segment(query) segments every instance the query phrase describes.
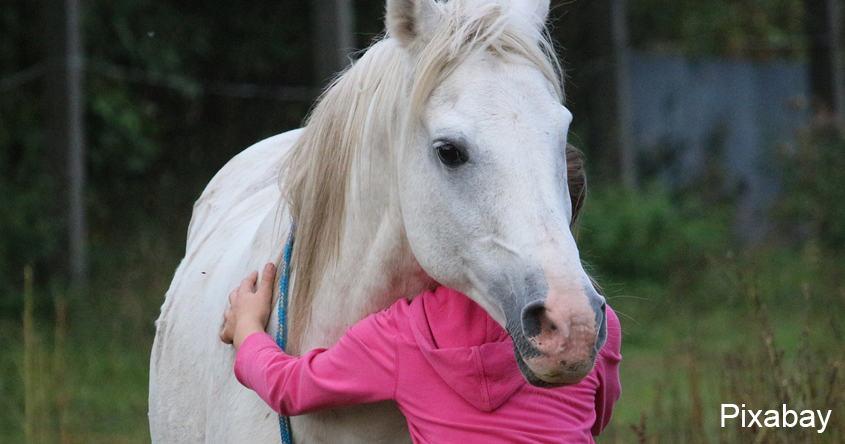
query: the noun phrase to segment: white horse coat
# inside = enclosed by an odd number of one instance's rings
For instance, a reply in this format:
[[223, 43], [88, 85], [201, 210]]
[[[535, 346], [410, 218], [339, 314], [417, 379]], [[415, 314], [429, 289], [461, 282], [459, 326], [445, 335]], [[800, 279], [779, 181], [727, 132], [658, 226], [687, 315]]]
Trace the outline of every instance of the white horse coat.
[[[572, 215], [566, 184], [565, 144], [571, 115], [562, 105], [556, 63], [542, 32], [549, 0], [453, 0], [445, 4], [427, 0], [387, 0], [387, 25], [390, 37], [375, 44], [324, 96], [305, 127], [260, 142], [235, 157], [215, 176], [196, 203], [188, 234], [186, 256], [177, 270], [158, 319], [150, 372], [150, 424], [153, 443], [277, 443], [279, 438], [277, 415], [259, 397], [236, 382], [233, 372], [234, 349], [218, 340], [228, 292], [249, 272], [280, 258], [293, 212], [297, 220], [297, 242], [294, 252], [289, 346], [294, 353], [333, 344], [353, 323], [401, 298], [410, 298], [440, 283], [467, 294], [508, 330], [515, 343], [515, 356], [526, 379], [537, 385], [574, 384], [588, 374], [605, 339], [604, 302], [590, 284], [568, 226]], [[411, 442], [403, 417], [391, 402], [335, 410], [292, 418], [295, 443], [386, 443]], [[277, 320], [272, 318], [267, 332], [274, 333]]]

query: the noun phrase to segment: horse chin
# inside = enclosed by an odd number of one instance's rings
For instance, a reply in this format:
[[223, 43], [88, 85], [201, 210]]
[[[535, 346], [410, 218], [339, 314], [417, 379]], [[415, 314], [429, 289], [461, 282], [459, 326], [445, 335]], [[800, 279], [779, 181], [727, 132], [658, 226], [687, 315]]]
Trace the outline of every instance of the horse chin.
[[571, 366], [565, 369], [539, 374], [532, 369], [515, 346], [515, 358], [521, 373], [528, 383], [536, 387], [549, 388], [559, 387], [573, 385], [581, 382], [592, 370], [595, 363], [594, 359], [590, 362], [585, 362], [580, 364], [576, 367]]

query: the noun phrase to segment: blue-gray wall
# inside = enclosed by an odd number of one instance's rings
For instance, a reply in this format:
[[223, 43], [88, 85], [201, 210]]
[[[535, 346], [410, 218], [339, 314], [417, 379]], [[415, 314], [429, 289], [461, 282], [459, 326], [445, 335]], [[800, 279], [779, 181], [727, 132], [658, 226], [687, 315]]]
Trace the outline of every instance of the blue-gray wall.
[[736, 233], [750, 241], [758, 239], [766, 230], [767, 213], [777, 193], [777, 179], [773, 172], [776, 151], [793, 138], [807, 120], [808, 73], [806, 65], [793, 61], [762, 62], [715, 60], [691, 60], [680, 57], [633, 52], [629, 60], [635, 142], [641, 174], [651, 172], [675, 186], [701, 185], [702, 173], [709, 165], [722, 165], [726, 176], [721, 188], [737, 197]]

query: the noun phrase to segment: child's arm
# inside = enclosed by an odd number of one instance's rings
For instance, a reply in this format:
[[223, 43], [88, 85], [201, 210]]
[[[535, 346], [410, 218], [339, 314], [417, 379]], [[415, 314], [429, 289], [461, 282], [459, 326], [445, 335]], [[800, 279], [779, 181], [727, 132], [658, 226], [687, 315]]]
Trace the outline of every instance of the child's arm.
[[600, 351], [596, 366], [599, 379], [599, 386], [597, 390], [595, 399], [596, 419], [591, 431], [594, 436], [598, 436], [601, 432], [610, 422], [614, 406], [621, 394], [621, 385], [619, 377], [619, 366], [621, 359], [621, 328], [619, 320], [616, 314], [608, 305], [606, 309], [607, 331], [607, 340], [604, 346]]
[[276, 411], [290, 416], [326, 409], [390, 399], [395, 396], [396, 368], [395, 324], [389, 311], [371, 316], [353, 326], [339, 342], [330, 349], [316, 349], [300, 357], [287, 356], [263, 330], [268, 318], [275, 271], [269, 263], [257, 293], [251, 293], [258, 274], [252, 273], [230, 297], [233, 306], [224, 314], [225, 324], [221, 339], [234, 344], [238, 349], [235, 365], [235, 374], [240, 382], [253, 390]]

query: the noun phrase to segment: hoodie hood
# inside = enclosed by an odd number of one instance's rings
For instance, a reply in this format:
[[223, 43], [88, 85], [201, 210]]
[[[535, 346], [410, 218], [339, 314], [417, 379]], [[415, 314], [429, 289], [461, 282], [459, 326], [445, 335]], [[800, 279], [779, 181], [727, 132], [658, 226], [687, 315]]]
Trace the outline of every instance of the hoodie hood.
[[465, 400], [479, 410], [486, 412], [494, 411], [512, 396], [524, 381], [514, 358], [513, 343], [506, 331], [477, 304], [461, 293], [441, 286], [431, 294], [416, 299], [411, 305], [411, 330], [422, 354], [444, 382]]

